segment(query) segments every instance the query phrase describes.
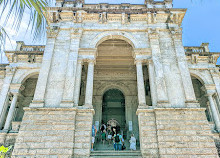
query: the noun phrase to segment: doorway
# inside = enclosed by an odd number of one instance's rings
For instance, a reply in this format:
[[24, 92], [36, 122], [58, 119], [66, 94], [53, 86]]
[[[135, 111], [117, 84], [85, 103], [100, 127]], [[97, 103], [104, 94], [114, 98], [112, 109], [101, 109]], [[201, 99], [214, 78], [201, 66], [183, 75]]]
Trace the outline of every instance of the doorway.
[[116, 129], [117, 133], [121, 133], [125, 138], [126, 134], [126, 129], [125, 110], [125, 99], [124, 95], [120, 90], [116, 89], [109, 89], [109, 90], [105, 92], [103, 96], [102, 113], [102, 122], [107, 125], [106, 126], [112, 130], [114, 128]]

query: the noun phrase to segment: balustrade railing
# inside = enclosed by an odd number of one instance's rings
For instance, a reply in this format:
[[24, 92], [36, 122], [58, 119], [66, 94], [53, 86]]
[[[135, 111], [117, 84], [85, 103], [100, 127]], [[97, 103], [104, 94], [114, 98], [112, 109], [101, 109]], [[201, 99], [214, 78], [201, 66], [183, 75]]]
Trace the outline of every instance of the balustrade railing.
[[22, 46], [20, 50], [21, 51], [44, 51], [45, 50], [45, 46]]
[[205, 51], [204, 47], [184, 47], [186, 53], [204, 53]]

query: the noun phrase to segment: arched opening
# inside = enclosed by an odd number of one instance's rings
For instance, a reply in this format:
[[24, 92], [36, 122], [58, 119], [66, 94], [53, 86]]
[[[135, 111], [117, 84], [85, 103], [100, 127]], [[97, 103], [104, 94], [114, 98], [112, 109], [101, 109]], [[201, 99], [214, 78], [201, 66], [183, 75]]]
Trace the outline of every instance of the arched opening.
[[120, 90], [116, 89], [111, 89], [107, 91], [106, 91], [103, 96], [102, 111], [102, 122], [106, 123], [108, 129], [109, 127], [112, 131], [112, 129], [115, 128], [118, 134], [120, 132], [126, 139], [126, 132], [127, 132], [125, 120], [125, 99], [124, 95]]
[[[5, 108], [3, 121], [1, 123], [1, 129], [2, 129], [8, 132], [18, 132], [20, 127], [21, 122], [23, 118], [24, 112], [23, 108], [29, 106], [33, 99], [37, 82], [38, 76], [36, 73], [27, 77], [23, 79], [21, 86], [22, 87], [18, 87], [20, 92], [16, 93], [11, 92], [8, 96], [8, 97]], [[18, 90], [17, 88], [16, 91]]]
[[22, 121], [23, 115], [24, 115], [24, 111], [23, 108], [25, 107], [29, 107], [29, 106], [33, 99], [35, 91], [38, 78], [38, 74], [37, 74], [35, 75], [34, 75], [25, 80], [22, 85], [24, 88], [21, 92], [21, 94], [18, 99], [18, 104], [15, 117], [15, 121]]
[[209, 104], [208, 97], [206, 95], [206, 91], [204, 85], [204, 84], [201, 79], [196, 78], [198, 77], [192, 76], [191, 77], [192, 81], [195, 94], [196, 95], [196, 99], [199, 101], [200, 105], [202, 108], [206, 108], [205, 112], [206, 114], [207, 119], [209, 122], [213, 122], [213, 120], [211, 110]]
[[38, 74], [36, 74], [31, 76], [22, 82], [22, 85], [23, 89], [21, 89], [17, 104], [14, 115], [14, 118], [12, 124], [12, 130], [14, 131], [18, 131], [20, 126], [20, 124], [23, 118], [24, 114], [24, 107], [29, 107], [29, 106], [33, 99], [35, 91], [38, 78]]
[[[113, 149], [113, 145], [109, 146], [106, 142], [106, 146], [103, 146], [101, 142], [101, 133], [100, 129], [103, 122], [106, 126], [112, 129], [113, 127], [117, 129], [117, 132], [120, 132], [124, 139], [126, 144], [127, 149], [129, 150], [129, 141], [131, 134], [134, 134], [137, 140], [137, 146], [139, 146], [139, 131], [138, 118], [136, 112], [138, 107], [137, 86], [137, 76], [136, 67], [132, 53], [133, 53], [133, 46], [125, 40], [112, 38], [102, 41], [97, 47], [98, 55], [96, 59], [95, 69], [94, 76], [93, 101], [93, 105], [95, 112], [93, 124], [97, 127], [98, 131], [96, 139], [97, 140], [94, 146], [94, 150], [106, 150]], [[84, 66], [82, 78], [82, 85], [87, 85], [86, 84], [86, 66]], [[147, 71], [147, 67], [143, 65], [145, 75]], [[84, 100], [83, 94], [80, 98], [81, 101]], [[145, 77], [146, 84], [149, 77]], [[84, 87], [82, 86], [82, 91], [84, 91]], [[81, 102], [82, 106], [84, 104]]]

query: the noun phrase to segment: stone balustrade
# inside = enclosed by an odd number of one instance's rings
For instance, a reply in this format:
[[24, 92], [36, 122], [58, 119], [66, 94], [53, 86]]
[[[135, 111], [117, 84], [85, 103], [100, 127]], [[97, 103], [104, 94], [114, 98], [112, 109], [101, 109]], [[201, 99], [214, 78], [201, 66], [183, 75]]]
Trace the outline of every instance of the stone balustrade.
[[183, 47], [185, 48], [185, 52], [188, 53], [201, 53], [205, 52], [205, 51], [204, 47], [190, 47], [186, 46], [188, 47]]
[[43, 56], [45, 48], [45, 46], [38, 46], [26, 45], [22, 42], [17, 42], [17, 47], [15, 51], [5, 51], [6, 56], [8, 57], [9, 63], [23, 62], [34, 63], [41, 63], [42, 61]]

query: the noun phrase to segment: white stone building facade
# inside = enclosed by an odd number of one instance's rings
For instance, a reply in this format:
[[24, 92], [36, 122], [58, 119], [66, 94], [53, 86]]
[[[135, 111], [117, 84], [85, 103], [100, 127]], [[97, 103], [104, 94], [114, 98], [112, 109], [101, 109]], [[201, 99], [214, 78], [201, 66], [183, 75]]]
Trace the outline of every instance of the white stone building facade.
[[17, 42], [17, 47], [15, 51], [5, 51], [10, 64], [1, 64], [1, 71], [0, 88], [1, 92], [0, 105], [0, 144], [14, 144], [12, 158], [23, 157], [29, 158], [50, 157], [68, 158], [75, 157], [90, 157], [91, 139], [91, 132], [92, 124], [100, 125], [102, 121], [107, 122], [115, 119], [128, 138], [131, 133], [135, 134], [138, 140], [142, 157], [209, 157], [217, 158], [218, 154], [214, 141], [219, 139], [220, 125], [220, 77], [219, 68], [215, 65], [220, 53], [209, 51], [208, 43], [204, 43], [199, 47], [184, 47], [182, 43], [182, 31], [181, 24], [187, 9], [176, 9], [172, 7], [172, 0], [166, 0], [159, 2], [148, 0], [142, 5], [120, 4], [116, 5], [106, 4], [86, 4], [82, 1], [71, 1], [56, 0], [56, 7], [48, 8], [46, 15], [49, 24], [48, 28], [46, 46], [28, 46], [21, 42]]

